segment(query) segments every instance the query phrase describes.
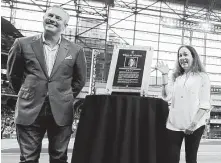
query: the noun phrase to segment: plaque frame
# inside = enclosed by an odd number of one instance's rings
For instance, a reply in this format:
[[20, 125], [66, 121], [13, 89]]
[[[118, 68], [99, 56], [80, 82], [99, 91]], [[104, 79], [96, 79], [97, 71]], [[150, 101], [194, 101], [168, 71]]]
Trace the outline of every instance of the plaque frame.
[[[115, 46], [114, 49], [110, 66], [107, 83], [106, 87], [106, 91], [109, 95], [110, 94], [113, 92], [132, 93], [140, 93], [141, 96], [147, 96], [148, 89], [149, 85], [151, 69], [151, 66], [153, 54], [153, 48], [149, 46], [135, 46], [126, 45], [122, 46]], [[145, 60], [142, 75], [141, 86], [139, 87], [133, 87], [117, 86], [113, 86], [114, 82], [115, 74], [116, 72], [119, 55], [120, 50], [139, 51], [145, 51]]]

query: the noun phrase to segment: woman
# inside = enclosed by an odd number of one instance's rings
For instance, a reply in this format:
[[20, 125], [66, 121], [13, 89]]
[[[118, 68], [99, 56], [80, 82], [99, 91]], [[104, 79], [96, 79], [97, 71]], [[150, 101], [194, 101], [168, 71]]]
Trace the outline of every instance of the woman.
[[165, 100], [171, 103], [170, 108], [168, 119], [166, 124], [169, 142], [169, 152], [168, 156], [169, 160], [168, 163], [179, 163], [180, 157], [180, 151], [183, 139], [185, 139], [186, 163], [197, 163], [197, 153], [200, 141], [205, 128], [206, 120], [208, 117], [208, 113], [210, 110], [210, 82], [208, 76], [205, 71], [202, 64], [196, 51], [193, 47], [189, 46], [181, 46], [178, 50], [176, 66], [171, 79], [168, 79], [169, 67], [162, 62], [158, 64], [157, 68], [162, 74], [162, 84], [163, 86], [162, 93], [164, 100]]

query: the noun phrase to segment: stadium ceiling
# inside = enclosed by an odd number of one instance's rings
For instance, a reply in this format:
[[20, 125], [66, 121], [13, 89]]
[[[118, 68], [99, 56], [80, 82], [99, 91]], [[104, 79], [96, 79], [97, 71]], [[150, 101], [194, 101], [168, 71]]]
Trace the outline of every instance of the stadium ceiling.
[[178, 3], [185, 4], [186, 7], [187, 5], [187, 7], [192, 5], [195, 6], [203, 7], [213, 9], [221, 9], [221, 0], [160, 0], [163, 1]]
[[[185, 6], [191, 5], [195, 5], [201, 7], [206, 7], [210, 8], [211, 7], [217, 9], [221, 9], [221, 0], [153, 0], [156, 1], [165, 1], [177, 3], [181, 3], [187, 5]], [[87, 1], [92, 1], [101, 2], [112, 5], [114, 5], [114, 0], [89, 0]]]

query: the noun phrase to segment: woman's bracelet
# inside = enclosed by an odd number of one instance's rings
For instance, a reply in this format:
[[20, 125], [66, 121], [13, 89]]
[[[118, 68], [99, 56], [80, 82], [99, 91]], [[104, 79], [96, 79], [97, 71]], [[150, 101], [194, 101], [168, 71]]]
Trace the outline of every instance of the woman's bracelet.
[[164, 84], [162, 84], [162, 86], [166, 86], [168, 83]]
[[198, 124], [196, 122], [192, 122], [191, 125], [191, 127], [194, 127]]
[[162, 73], [162, 75], [168, 75], [168, 73]]

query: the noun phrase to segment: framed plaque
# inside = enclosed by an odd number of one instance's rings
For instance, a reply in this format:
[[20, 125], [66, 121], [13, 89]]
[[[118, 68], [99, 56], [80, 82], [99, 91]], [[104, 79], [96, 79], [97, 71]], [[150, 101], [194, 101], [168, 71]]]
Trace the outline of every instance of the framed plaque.
[[147, 94], [149, 84], [149, 80], [151, 69], [151, 65], [153, 53], [153, 48], [151, 47], [126, 46], [116, 46], [113, 53], [110, 68], [106, 87], [106, 91], [110, 94], [113, 92], [124, 92], [133, 93]]

